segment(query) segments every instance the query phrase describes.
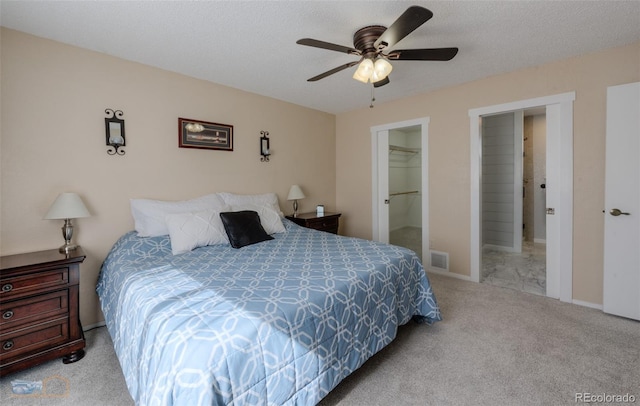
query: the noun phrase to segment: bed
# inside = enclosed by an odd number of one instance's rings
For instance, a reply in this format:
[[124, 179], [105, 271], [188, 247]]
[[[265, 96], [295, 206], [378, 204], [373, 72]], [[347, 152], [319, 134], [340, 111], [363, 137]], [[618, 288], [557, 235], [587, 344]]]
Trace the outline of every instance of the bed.
[[145, 237], [136, 231], [127, 232], [115, 243], [104, 262], [98, 279], [97, 290], [105, 320], [130, 393], [137, 405], [315, 405], [346, 377], [394, 339], [398, 326], [413, 321], [430, 324], [441, 319], [440, 311], [425, 272], [415, 252], [400, 247], [303, 228], [286, 219], [281, 219], [282, 229], [262, 241], [234, 249], [230, 243], [205, 245], [173, 255], [172, 234]]

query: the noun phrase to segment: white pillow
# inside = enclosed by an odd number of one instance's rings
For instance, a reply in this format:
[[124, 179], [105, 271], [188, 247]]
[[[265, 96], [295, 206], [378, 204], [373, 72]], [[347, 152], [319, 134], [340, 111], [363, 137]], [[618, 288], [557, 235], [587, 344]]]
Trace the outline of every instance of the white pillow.
[[202, 211], [209, 209], [217, 209], [224, 212], [228, 208], [222, 198], [216, 194], [211, 194], [201, 197], [184, 201], [166, 201], [143, 199], [130, 199], [131, 210], [135, 225], [135, 229], [140, 237], [152, 237], [170, 234], [164, 218], [169, 214]]
[[233, 212], [245, 210], [249, 210], [257, 212], [260, 218], [261, 224], [267, 234], [281, 233], [286, 231], [281, 219], [279, 212], [275, 210], [269, 205], [259, 205], [251, 203], [244, 203], [246, 204], [232, 205], [231, 207]]
[[277, 195], [273, 193], [246, 195], [224, 192], [220, 192], [219, 195], [228, 206], [239, 206], [247, 204], [252, 204], [258, 206], [266, 206], [276, 211], [280, 217], [284, 217], [284, 214], [279, 207]]
[[229, 241], [221, 219], [219, 210], [212, 209], [204, 211], [195, 212], [170, 214], [166, 215], [166, 222], [169, 232], [171, 243], [172, 253], [175, 255], [191, 251], [195, 248], [211, 245], [220, 244], [228, 244]]

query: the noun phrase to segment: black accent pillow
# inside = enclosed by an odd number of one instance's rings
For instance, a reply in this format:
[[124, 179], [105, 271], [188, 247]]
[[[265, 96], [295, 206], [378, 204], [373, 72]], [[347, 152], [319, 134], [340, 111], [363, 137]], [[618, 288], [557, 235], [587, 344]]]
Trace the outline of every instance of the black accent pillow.
[[275, 239], [267, 234], [261, 224], [259, 215], [256, 211], [244, 210], [246, 211], [226, 212], [221, 212], [220, 216], [231, 245], [234, 248], [240, 248], [249, 245], [269, 240]]

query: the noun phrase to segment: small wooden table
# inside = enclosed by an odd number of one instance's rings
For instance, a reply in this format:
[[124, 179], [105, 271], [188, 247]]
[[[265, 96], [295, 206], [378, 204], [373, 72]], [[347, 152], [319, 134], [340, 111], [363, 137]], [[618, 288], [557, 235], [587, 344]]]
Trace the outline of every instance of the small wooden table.
[[44, 362], [62, 357], [64, 363], [72, 363], [84, 357], [85, 340], [79, 316], [79, 268], [86, 256], [80, 247], [71, 253], [66, 255], [55, 249], [0, 257], [0, 376], [35, 366]]
[[285, 217], [301, 226], [317, 230], [338, 234], [340, 213], [325, 212], [324, 215], [319, 215], [315, 212], [308, 213], [298, 213], [296, 217], [292, 215]]

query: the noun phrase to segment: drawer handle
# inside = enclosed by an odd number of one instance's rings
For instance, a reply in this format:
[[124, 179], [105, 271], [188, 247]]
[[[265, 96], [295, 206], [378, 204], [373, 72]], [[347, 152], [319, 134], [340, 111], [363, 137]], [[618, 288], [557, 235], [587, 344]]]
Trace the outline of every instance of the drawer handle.
[[14, 312], [11, 310], [7, 310], [9, 311], [4, 312], [2, 316], [3, 319], [7, 320], [13, 317], [14, 316]]
[[3, 345], [3, 350], [9, 350], [13, 348], [14, 344], [15, 343], [11, 340], [7, 340]]
[[13, 285], [9, 283], [2, 286], [2, 292], [9, 292], [13, 289]]

